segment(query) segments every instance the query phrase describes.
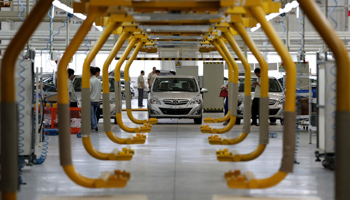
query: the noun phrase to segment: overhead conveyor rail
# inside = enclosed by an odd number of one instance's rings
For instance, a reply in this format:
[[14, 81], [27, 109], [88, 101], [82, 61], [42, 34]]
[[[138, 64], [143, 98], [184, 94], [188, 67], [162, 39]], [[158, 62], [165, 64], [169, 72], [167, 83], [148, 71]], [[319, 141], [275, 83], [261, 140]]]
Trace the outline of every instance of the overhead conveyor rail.
[[[111, 33], [121, 35], [105, 62], [103, 68], [103, 83], [108, 83], [108, 67], [126, 40], [128, 40], [128, 46], [119, 60], [115, 68], [116, 119], [120, 128], [128, 133], [141, 133], [150, 132], [152, 127], [149, 123], [156, 123], [156, 120], [139, 120], [134, 118], [131, 112], [130, 97], [127, 93], [127, 115], [135, 123], [144, 125], [140, 127], [132, 128], [124, 125], [122, 118], [120, 68], [134, 47], [135, 49], [127, 64], [126, 87], [130, 87], [128, 72], [132, 62], [142, 47], [162, 47], [168, 42], [176, 46], [189, 45], [212, 44], [229, 65], [229, 85], [230, 113], [222, 119], [206, 119], [205, 122], [218, 122], [230, 119], [229, 125], [222, 129], [213, 129], [208, 126], [201, 127], [201, 132], [212, 133], [224, 133], [231, 130], [236, 120], [238, 90], [238, 67], [226, 45], [226, 40], [238, 56], [246, 69], [245, 103], [250, 104], [250, 67], [234, 39], [233, 34], [238, 33], [253, 53], [261, 67], [261, 86], [259, 143], [257, 149], [248, 154], [240, 154], [236, 151], [221, 150], [217, 153], [218, 159], [224, 161], [248, 161], [256, 158], [262, 154], [268, 143], [268, 108], [269, 104], [268, 91], [267, 63], [244, 28], [251, 27], [259, 23], [284, 63], [287, 77], [284, 112], [283, 155], [280, 169], [270, 177], [258, 180], [250, 171], [242, 176], [239, 170], [227, 172], [225, 176], [229, 188], [254, 189], [271, 187], [282, 181], [288, 174], [293, 172], [295, 140], [295, 114], [296, 68], [287, 50], [271, 25], [265, 18], [265, 14], [278, 11], [280, 4], [271, 0], [256, 0], [234, 1], [225, 0], [209, 1], [139, 1], [84, 0], [74, 3], [74, 11], [80, 13], [87, 13], [87, 17], [76, 33], [59, 63], [58, 68], [58, 106], [60, 163], [68, 177], [78, 185], [89, 188], [111, 188], [124, 187], [131, 176], [128, 172], [116, 170], [112, 173], [104, 171], [99, 178], [87, 178], [78, 173], [73, 166], [70, 139], [70, 117], [67, 84], [67, 65], [90, 30], [93, 22], [107, 27], [104, 31], [85, 60], [83, 68], [83, 108], [89, 108], [89, 65]], [[2, 153], [1, 160], [1, 184], [2, 200], [14, 200], [18, 189], [17, 136], [18, 123], [16, 115], [17, 111], [14, 89], [14, 64], [20, 52], [50, 7], [52, 1], [39, 0], [9, 45], [4, 55], [7, 59], [2, 61], [1, 70], [1, 142]], [[346, 49], [333, 29], [312, 0], [299, 0], [301, 7], [334, 53], [337, 66], [336, 149], [337, 153], [336, 188], [336, 200], [344, 200], [349, 197], [350, 177], [350, 162], [348, 158], [350, 135], [347, 130], [347, 124], [350, 119], [350, 64]], [[82, 127], [83, 143], [86, 149], [93, 157], [104, 160], [127, 160], [132, 158], [133, 150], [124, 148], [121, 152], [114, 151], [109, 154], [99, 152], [92, 145], [90, 139], [89, 109], [83, 109]], [[141, 134], [127, 138], [118, 138], [111, 130], [110, 117], [109, 84], [103, 84], [103, 107], [105, 132], [112, 141], [119, 144], [139, 144], [145, 142], [146, 136]], [[233, 139], [225, 139], [210, 135], [209, 141], [219, 144], [235, 144], [244, 140], [249, 132], [249, 108], [244, 112], [244, 125], [241, 135]], [[175, 42], [172, 37], [181, 35], [182, 38]], [[173, 14], [174, 10], [181, 14]]]

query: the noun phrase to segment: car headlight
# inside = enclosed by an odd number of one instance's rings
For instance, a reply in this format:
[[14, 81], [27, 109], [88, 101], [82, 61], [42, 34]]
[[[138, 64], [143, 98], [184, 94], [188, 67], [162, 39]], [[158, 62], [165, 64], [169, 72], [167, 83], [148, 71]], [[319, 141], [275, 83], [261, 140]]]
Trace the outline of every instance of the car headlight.
[[277, 101], [277, 105], [282, 105], [284, 103], [285, 99], [283, 98], [282, 98]]
[[197, 96], [190, 101], [190, 105], [197, 104], [201, 104], [202, 101], [200, 97], [201, 96]]
[[155, 98], [151, 98], [150, 101], [151, 104], [161, 104], [159, 100]]

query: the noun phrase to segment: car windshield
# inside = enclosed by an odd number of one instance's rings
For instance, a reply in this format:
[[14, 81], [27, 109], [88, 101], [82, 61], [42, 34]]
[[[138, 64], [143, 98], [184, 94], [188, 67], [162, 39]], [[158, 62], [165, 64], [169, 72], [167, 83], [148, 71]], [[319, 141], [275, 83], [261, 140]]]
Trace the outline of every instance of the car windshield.
[[[80, 77], [76, 77], [73, 84], [75, 92], [81, 92], [81, 84], [82, 78]], [[114, 78], [109, 78], [109, 88], [110, 92], [115, 92], [114, 87]], [[102, 83], [102, 80], [101, 81]]]
[[157, 78], [154, 83], [153, 87], [153, 91], [156, 92], [178, 91], [185, 92], [198, 92], [198, 88], [196, 82], [197, 81], [193, 78]]
[[[282, 90], [281, 86], [278, 81], [278, 80], [273, 78], [269, 78], [269, 92], [282, 92]], [[239, 78], [239, 92], [244, 92], [244, 83], [245, 79], [243, 78]], [[253, 86], [253, 82], [254, 82], [258, 79], [256, 78], [252, 78], [251, 81], [251, 92], [255, 92], [255, 87]]]

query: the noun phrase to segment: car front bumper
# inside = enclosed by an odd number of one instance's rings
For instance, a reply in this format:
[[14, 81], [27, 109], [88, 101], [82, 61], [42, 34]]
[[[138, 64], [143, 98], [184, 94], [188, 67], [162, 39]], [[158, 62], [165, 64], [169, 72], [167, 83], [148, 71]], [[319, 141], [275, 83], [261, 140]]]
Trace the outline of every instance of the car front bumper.
[[148, 101], [148, 109], [149, 117], [152, 118], [188, 118], [193, 119], [202, 117], [202, 105], [200, 104], [196, 104], [188, 106], [187, 105], [181, 106], [160, 105], [158, 104], [150, 104]]

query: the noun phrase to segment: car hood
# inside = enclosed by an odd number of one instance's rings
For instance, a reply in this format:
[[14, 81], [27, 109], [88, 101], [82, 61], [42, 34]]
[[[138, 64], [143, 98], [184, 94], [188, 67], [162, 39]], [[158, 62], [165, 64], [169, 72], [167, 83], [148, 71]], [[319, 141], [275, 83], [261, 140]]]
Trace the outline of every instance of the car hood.
[[[278, 100], [284, 97], [284, 93], [282, 92], [269, 92], [268, 95], [269, 95], [269, 99], [273, 99]], [[238, 98], [239, 100], [243, 100], [244, 96], [244, 95], [245, 94], [240, 92]], [[251, 93], [251, 98], [254, 98], [254, 92]]]
[[168, 99], [191, 99], [200, 94], [197, 92], [155, 92], [151, 93], [151, 98], [152, 96], [152, 95], [159, 100]]

